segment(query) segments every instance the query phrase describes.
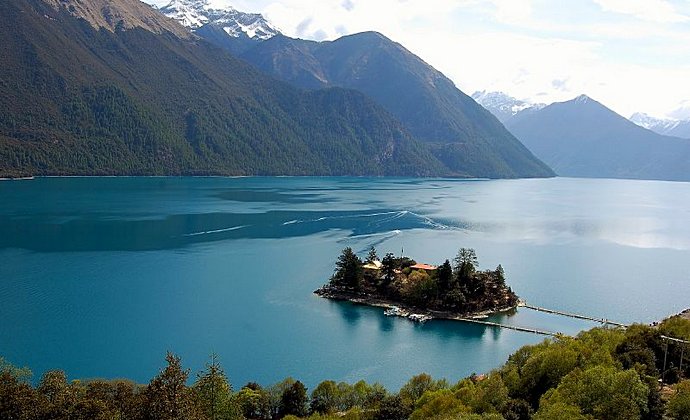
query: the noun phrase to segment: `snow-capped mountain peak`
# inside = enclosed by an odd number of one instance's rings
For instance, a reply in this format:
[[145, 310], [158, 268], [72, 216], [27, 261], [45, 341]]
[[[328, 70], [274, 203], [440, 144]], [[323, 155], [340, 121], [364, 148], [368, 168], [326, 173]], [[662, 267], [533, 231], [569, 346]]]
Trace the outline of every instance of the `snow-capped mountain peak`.
[[472, 96], [474, 100], [492, 113], [504, 124], [517, 115], [527, 111], [535, 111], [543, 108], [546, 104], [536, 104], [514, 98], [502, 92], [492, 92], [483, 90], [475, 92]]
[[211, 5], [209, 0], [172, 0], [169, 4], [159, 9], [162, 13], [194, 31], [206, 25], [213, 25], [221, 28], [227, 35], [237, 38], [245, 37], [258, 41], [268, 39], [281, 33], [278, 29], [264, 18], [261, 14], [240, 12], [232, 7], [228, 7], [220, 9], [215, 8]]
[[591, 99], [590, 97], [584, 94], [582, 94], [573, 99], [575, 102], [580, 103], [588, 103]]
[[681, 120], [658, 118], [649, 115], [645, 113], [638, 112], [633, 114], [629, 119], [632, 122], [642, 127], [663, 135], [675, 136], [683, 138], [687, 138], [690, 137], [690, 120], [681, 121]]

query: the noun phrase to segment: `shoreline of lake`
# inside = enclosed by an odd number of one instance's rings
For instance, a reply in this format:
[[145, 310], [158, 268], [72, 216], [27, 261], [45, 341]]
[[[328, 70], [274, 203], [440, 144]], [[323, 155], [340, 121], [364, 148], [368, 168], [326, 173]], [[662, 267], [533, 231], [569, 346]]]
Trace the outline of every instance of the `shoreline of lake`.
[[438, 319], [462, 321], [468, 319], [482, 319], [491, 315], [503, 313], [518, 309], [519, 303], [515, 305], [501, 308], [493, 308], [489, 310], [463, 313], [450, 311], [443, 311], [420, 308], [409, 305], [389, 299], [370, 295], [339, 290], [326, 286], [324, 286], [312, 292], [318, 296], [327, 299], [350, 302], [358, 305], [388, 309], [392, 309], [397, 308], [412, 315], [422, 315], [427, 316], [431, 319]]

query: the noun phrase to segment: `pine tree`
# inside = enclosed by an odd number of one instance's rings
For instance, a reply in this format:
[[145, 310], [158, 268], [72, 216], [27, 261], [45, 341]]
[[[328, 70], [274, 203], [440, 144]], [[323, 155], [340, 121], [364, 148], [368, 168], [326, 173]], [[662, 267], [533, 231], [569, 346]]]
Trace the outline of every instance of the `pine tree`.
[[195, 419], [200, 417], [195, 406], [190, 390], [186, 387], [186, 383], [190, 370], [182, 368], [180, 358], [169, 352], [166, 355], [167, 366], [158, 376], [152, 379], [145, 392], [146, 398], [144, 410], [145, 418], [152, 420], [178, 420]]

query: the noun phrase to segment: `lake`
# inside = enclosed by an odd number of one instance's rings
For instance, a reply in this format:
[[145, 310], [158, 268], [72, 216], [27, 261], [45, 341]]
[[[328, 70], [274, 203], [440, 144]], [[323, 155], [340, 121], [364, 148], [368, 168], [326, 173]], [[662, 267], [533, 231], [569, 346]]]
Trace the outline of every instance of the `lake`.
[[[690, 306], [690, 183], [580, 179], [472, 180], [384, 178], [49, 178], [0, 182], [0, 356], [34, 371], [36, 380], [46, 369], [64, 369], [70, 378], [127, 377], [146, 384], [165, 364], [165, 351], [174, 351], [194, 375], [215, 351], [236, 390], [249, 380], [268, 385], [292, 375], [311, 389], [322, 380], [380, 382], [395, 391], [413, 375], [424, 372], [453, 381], [500, 366], [518, 347], [542, 341], [544, 336], [451, 321], [432, 321], [419, 325], [404, 319], [383, 316], [383, 310], [324, 300], [311, 293], [329, 279], [340, 251], [349, 245], [363, 257], [372, 245], [380, 252], [403, 253], [425, 263], [438, 264], [453, 257], [461, 246], [475, 248], [482, 270], [502, 264], [512, 289], [531, 304], [625, 322], [652, 322]], [[491, 317], [494, 321], [573, 334], [597, 324], [523, 309], [511, 314]]]

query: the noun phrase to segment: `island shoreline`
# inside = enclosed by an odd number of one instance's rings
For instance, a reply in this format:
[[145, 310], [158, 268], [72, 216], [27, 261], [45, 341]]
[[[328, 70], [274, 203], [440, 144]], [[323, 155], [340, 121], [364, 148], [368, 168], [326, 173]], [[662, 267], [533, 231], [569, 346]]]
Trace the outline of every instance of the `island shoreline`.
[[520, 303], [511, 306], [499, 308], [493, 308], [481, 311], [464, 313], [449, 311], [436, 310], [421, 308], [378, 296], [373, 296], [369, 294], [332, 288], [327, 285], [312, 292], [318, 296], [327, 299], [339, 301], [344, 301], [359, 305], [387, 309], [397, 308], [410, 314], [416, 314], [428, 316], [430, 319], [453, 320], [458, 321], [482, 319], [492, 315], [509, 312], [518, 308]]

